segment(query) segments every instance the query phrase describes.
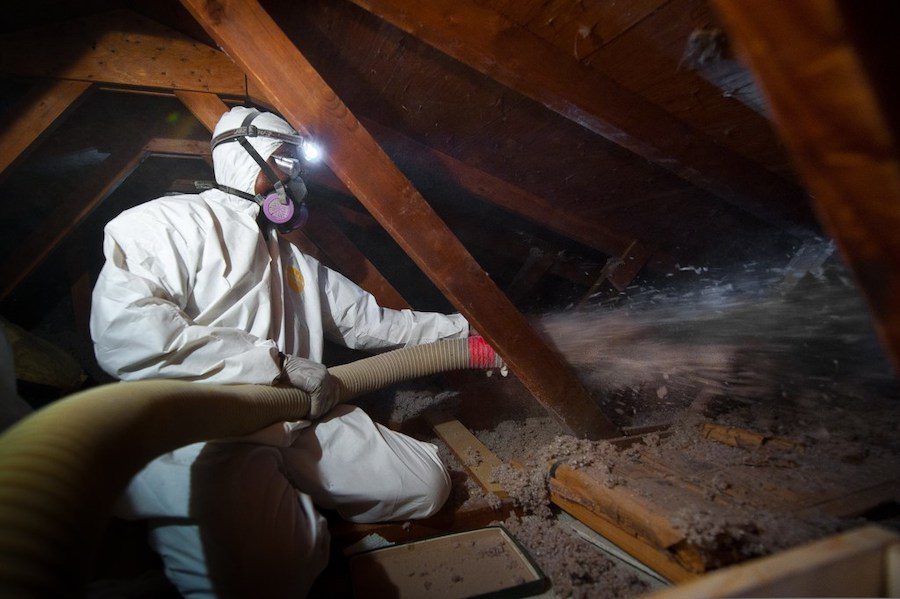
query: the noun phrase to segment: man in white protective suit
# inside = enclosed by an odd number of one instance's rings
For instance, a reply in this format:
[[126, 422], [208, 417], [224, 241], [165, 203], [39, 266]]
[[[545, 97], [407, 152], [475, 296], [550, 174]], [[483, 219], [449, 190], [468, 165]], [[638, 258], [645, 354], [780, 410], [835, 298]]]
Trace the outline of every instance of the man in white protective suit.
[[394, 348], [469, 336], [469, 325], [462, 316], [380, 308], [370, 294], [298, 250], [275, 231], [291, 210], [287, 224], [302, 219], [304, 187], [296, 168], [306, 142], [281, 117], [238, 106], [220, 118], [213, 140], [213, 162], [218, 187], [198, 194], [162, 197], [126, 211], [105, 226], [105, 263], [93, 293], [91, 331], [99, 364], [118, 379], [177, 378], [203, 383], [293, 384], [312, 394], [311, 421], [277, 424], [238, 442], [197, 443], [155, 459], [132, 480], [117, 509], [122, 517], [149, 519], [151, 544], [162, 557], [168, 577], [184, 596], [304, 596], [328, 560], [329, 538], [325, 520], [315, 508], [329, 508], [355, 523], [421, 518], [434, 514], [449, 496], [450, 480], [432, 444], [420, 442], [374, 423], [361, 409], [348, 405], [334, 406], [335, 383], [321, 363], [324, 338], [358, 349]]

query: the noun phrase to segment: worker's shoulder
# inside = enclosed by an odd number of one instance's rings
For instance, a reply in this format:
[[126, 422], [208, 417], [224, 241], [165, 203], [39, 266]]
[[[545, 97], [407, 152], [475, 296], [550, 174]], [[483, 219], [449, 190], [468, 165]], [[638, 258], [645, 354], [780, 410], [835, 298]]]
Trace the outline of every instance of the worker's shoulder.
[[195, 194], [181, 194], [161, 197], [138, 205], [124, 211], [110, 221], [107, 225], [107, 230], [137, 231], [156, 228], [161, 225], [168, 227], [179, 227], [194, 220], [194, 216], [206, 213], [205, 204], [200, 196]]
[[125, 247], [129, 247], [133, 250], [140, 247], [147, 249], [170, 245], [174, 242], [181, 244], [194, 245], [203, 239], [206, 231], [214, 226], [203, 201], [199, 195], [187, 194], [157, 198], [124, 211], [106, 224], [105, 229], [106, 237]]

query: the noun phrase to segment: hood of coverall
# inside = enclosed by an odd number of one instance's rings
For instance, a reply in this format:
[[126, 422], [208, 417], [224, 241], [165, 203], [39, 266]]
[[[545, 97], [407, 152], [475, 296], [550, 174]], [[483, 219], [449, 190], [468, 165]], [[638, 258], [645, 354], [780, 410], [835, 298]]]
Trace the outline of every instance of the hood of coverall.
[[[213, 151], [212, 155], [216, 182], [250, 194], [255, 196], [255, 182], [261, 169], [248, 152], [236, 141], [219, 144]], [[283, 118], [268, 112], [262, 112], [251, 122], [256, 128], [288, 134], [296, 135], [295, 131]], [[226, 131], [239, 128], [246, 117], [253, 109], [238, 106], [223, 115], [215, 127], [213, 137]], [[284, 143], [276, 139], [261, 136], [246, 138], [265, 161]]]

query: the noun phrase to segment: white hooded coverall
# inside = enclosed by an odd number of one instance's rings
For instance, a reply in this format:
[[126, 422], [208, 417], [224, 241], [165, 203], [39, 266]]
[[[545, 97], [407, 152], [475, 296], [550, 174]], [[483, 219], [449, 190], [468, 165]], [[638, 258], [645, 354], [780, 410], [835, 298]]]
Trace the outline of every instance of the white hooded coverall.
[[[278, 351], [321, 362], [324, 336], [352, 348], [373, 349], [400, 347], [469, 335], [463, 316], [383, 309], [368, 292], [304, 254], [272, 230], [259, 229], [257, 204], [214, 189], [198, 194], [162, 197], [126, 211], [106, 225], [104, 243], [105, 263], [94, 290], [90, 325], [98, 363], [119, 379], [176, 378], [199, 382], [271, 384], [280, 374]], [[151, 544], [162, 555], [167, 575], [185, 597], [303, 595], [328, 560], [328, 535], [325, 521], [313, 506], [333, 509], [355, 522], [424, 518], [436, 512], [449, 494], [449, 479], [433, 445], [415, 440], [375, 424], [361, 409], [343, 404], [315, 423], [276, 424], [242, 442], [197, 443], [157, 458], [133, 479], [119, 506], [121, 516], [151, 519]], [[219, 144], [212, 153], [217, 182], [252, 194], [259, 167], [237, 142]], [[286, 121], [265, 112], [252, 121], [257, 128], [293, 133]], [[222, 117], [214, 133], [239, 127], [249, 109], [236, 107]], [[280, 141], [254, 136], [248, 139], [265, 160], [279, 147]]]

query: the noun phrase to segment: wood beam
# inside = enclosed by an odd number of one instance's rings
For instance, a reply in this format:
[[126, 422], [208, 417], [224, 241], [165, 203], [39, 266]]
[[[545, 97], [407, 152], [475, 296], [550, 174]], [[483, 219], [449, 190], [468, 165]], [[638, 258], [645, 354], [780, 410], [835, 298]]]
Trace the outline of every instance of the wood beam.
[[186, 7], [294, 127], [320, 139], [325, 147], [327, 164], [452, 303], [497, 350], [534, 396], [566, 427], [582, 436], [615, 436], [617, 429], [592, 399], [561, 357], [543, 341], [469, 254], [338, 97], [257, 2], [181, 0]]
[[53, 124], [59, 122], [64, 113], [75, 105], [91, 87], [90, 83], [75, 81], [52, 81], [45, 84], [41, 83], [21, 101], [19, 109], [10, 112], [10, 118], [0, 134], [0, 175], [26, 152], [28, 148], [33, 146], [38, 138], [48, 132]]
[[869, 525], [831, 536], [765, 557], [751, 560], [704, 576], [688, 583], [660, 590], [644, 597], [651, 599], [704, 599], [720, 597], [746, 597], [889, 596], [888, 581], [895, 574], [888, 571], [887, 553], [900, 544], [900, 536], [891, 530]]
[[158, 156], [183, 157], [205, 158], [211, 155], [209, 142], [195, 140], [172, 138], [153, 138], [144, 146], [143, 151], [149, 155]]
[[774, 119], [801, 174], [812, 191], [814, 204], [825, 228], [836, 241], [868, 300], [878, 331], [896, 370], [900, 373], [900, 234], [900, 150], [873, 82], [880, 80], [872, 75], [849, 33], [838, 2], [831, 0], [798, 0], [786, 3], [770, 0], [747, 2], [716, 0], [715, 4], [769, 100]]
[[[310, 241], [325, 253], [340, 272], [374, 295], [381, 306], [396, 309], [410, 308], [409, 304], [348, 237], [325, 215], [314, 209], [310, 215], [310, 226], [304, 229], [301, 243]], [[200, 92], [176, 91], [175, 94], [211, 133], [221, 117], [229, 109], [216, 94]], [[317, 177], [325, 181], [331, 183], [333, 178]], [[342, 183], [341, 190], [346, 191]]]
[[351, 0], [356, 4], [433, 47], [573, 121], [688, 181], [702, 189], [798, 236], [807, 236], [803, 190], [735, 152], [718, 144], [710, 137], [689, 127], [656, 105], [621, 86], [613, 80], [571, 58], [567, 53], [497, 13], [466, 0]]
[[246, 81], [244, 76], [223, 53], [178, 32], [128, 10], [118, 10], [50, 25], [41, 29], [17, 32], [0, 36], [0, 74], [42, 77], [155, 88], [205, 91], [221, 94], [244, 96], [246, 92]]
[[482, 489], [501, 498], [507, 498], [509, 495], [502, 485], [494, 479], [493, 470], [503, 465], [502, 461], [458, 420], [446, 414], [430, 412], [425, 414], [425, 419], [431, 426], [440, 439], [444, 441], [466, 471]]

